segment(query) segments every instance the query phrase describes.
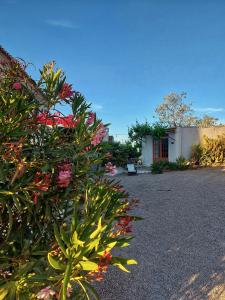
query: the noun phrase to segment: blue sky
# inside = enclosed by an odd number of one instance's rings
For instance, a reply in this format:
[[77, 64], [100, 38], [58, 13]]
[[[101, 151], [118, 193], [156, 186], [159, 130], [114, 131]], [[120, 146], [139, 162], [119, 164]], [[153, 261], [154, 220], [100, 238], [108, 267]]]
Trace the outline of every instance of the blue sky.
[[66, 0], [62, 1], [54, 0], [0, 0], [0, 42], [4, 48], [12, 54], [34, 64], [36, 68], [30, 67], [30, 73], [37, 79], [38, 70], [42, 64], [54, 59], [59, 66], [63, 68], [67, 75], [67, 81], [73, 84], [75, 88], [85, 95], [88, 101], [92, 102], [95, 109], [105, 123], [111, 122], [110, 132], [119, 138], [121, 134], [127, 134], [127, 127], [137, 120], [142, 121], [146, 119], [151, 120], [156, 106], [162, 101], [163, 97], [171, 92], [187, 92], [187, 99], [192, 102], [199, 114], [208, 113], [225, 121], [225, 0]]

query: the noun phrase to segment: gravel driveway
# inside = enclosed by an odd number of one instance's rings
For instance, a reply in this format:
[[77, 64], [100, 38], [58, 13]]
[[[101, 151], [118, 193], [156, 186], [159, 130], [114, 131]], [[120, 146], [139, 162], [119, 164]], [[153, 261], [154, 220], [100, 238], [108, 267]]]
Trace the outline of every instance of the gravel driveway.
[[121, 176], [117, 177], [132, 196], [138, 197], [142, 200], [135, 214], [144, 217], [144, 221], [136, 222], [134, 229], [135, 238], [129, 248], [124, 248], [124, 256], [137, 259], [139, 263], [137, 266], [130, 266], [131, 273], [124, 273], [113, 269], [107, 275], [107, 280], [100, 284], [99, 289], [101, 299], [108, 300], [160, 300], [209, 299], [218, 300], [225, 299], [225, 172], [221, 169], [199, 169], [201, 170], [170, 172], [158, 175], [145, 174], [136, 176]]

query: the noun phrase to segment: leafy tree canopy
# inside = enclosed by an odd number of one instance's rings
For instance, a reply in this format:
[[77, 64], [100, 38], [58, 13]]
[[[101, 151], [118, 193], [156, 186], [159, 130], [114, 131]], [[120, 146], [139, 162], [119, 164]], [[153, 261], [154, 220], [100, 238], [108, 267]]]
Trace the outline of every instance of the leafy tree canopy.
[[159, 138], [165, 135], [165, 129], [167, 128], [160, 123], [151, 124], [146, 121], [145, 123], [139, 123], [137, 120], [136, 123], [133, 125], [128, 129], [128, 135], [129, 137], [131, 142], [133, 142], [140, 148], [142, 147], [142, 143], [146, 136], [150, 135], [156, 138]]

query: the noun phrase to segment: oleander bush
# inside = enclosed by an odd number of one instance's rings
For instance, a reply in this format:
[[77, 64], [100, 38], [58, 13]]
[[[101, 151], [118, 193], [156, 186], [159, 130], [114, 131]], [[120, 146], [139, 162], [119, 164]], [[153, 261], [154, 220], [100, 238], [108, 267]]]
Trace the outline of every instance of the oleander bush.
[[[12, 300], [43, 299], [99, 299], [91, 283], [103, 280], [110, 264], [128, 273], [127, 265], [136, 264], [135, 260], [116, 256], [111, 252], [115, 248], [122, 248], [128, 246], [132, 237], [132, 222], [138, 219], [130, 211], [137, 201], [128, 199], [128, 195], [118, 183], [104, 178], [100, 169], [94, 166], [101, 165], [105, 158], [101, 151], [103, 138], [106, 133], [105, 127], [92, 111], [90, 106], [79, 92], [73, 91], [72, 86], [66, 83], [66, 78], [61, 69], [55, 69], [54, 63], [46, 64], [40, 72], [40, 79], [34, 88], [30, 87], [29, 80], [21, 70], [21, 66], [16, 63], [12, 65], [1, 64], [0, 69], [0, 214], [0, 299]], [[71, 108], [71, 114], [66, 116], [57, 111], [59, 104], [66, 105]], [[113, 172], [113, 164], [105, 166], [108, 172]], [[41, 95], [42, 102], [37, 95]]]

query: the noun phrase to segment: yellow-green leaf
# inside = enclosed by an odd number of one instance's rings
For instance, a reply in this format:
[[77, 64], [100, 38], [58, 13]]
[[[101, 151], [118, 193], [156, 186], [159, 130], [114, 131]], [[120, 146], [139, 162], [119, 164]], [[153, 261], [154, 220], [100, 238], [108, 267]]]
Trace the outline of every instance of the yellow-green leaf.
[[49, 263], [54, 269], [61, 270], [65, 270], [66, 266], [54, 258], [52, 257], [50, 253], [48, 253], [48, 259]]
[[83, 247], [84, 243], [84, 242], [78, 239], [78, 235], [76, 231], [73, 233], [73, 235], [72, 240], [73, 244], [77, 250], [78, 246], [79, 246]]
[[8, 289], [2, 288], [0, 288], [0, 300], [4, 300], [8, 293]]
[[89, 261], [83, 261], [79, 262], [79, 263], [83, 270], [90, 271], [92, 271], [97, 270], [98, 266], [96, 263]]
[[125, 272], [129, 273], [131, 272], [122, 265], [123, 264], [117, 263], [113, 263], [113, 265], [118, 267], [120, 269]]
[[93, 231], [91, 235], [90, 236], [91, 240], [92, 239], [96, 238], [99, 234], [99, 233], [103, 232], [106, 227], [106, 226], [103, 227], [101, 222], [102, 218], [100, 216], [98, 223], [97, 229]]
[[115, 247], [117, 243], [117, 241], [113, 242], [112, 242], [107, 245], [106, 244], [106, 248], [104, 250], [97, 253], [99, 255], [103, 255], [105, 251], [106, 252], [112, 251], [110, 250]]
[[96, 252], [97, 250], [99, 245], [100, 239], [101, 238], [98, 238], [90, 242], [87, 246], [87, 250], [90, 251], [91, 251], [94, 247]]
[[128, 259], [126, 263], [127, 265], [131, 265], [138, 264], [136, 260], [132, 259]]
[[58, 80], [58, 78], [60, 75], [62, 70], [60, 68], [54, 75], [53, 80], [54, 82], [57, 78]]

